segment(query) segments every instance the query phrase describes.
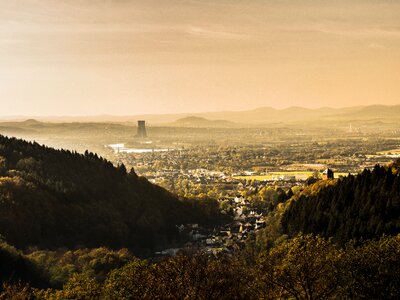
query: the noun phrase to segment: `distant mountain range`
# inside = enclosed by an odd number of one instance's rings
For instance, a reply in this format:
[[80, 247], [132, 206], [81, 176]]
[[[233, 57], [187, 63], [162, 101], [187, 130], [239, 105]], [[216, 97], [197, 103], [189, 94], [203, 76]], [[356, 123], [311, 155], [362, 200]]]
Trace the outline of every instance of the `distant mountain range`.
[[201, 117], [189, 116], [190, 117], [181, 118], [171, 123], [169, 123], [165, 124], [169, 126], [180, 127], [217, 127], [221, 128], [225, 127], [227, 128], [236, 127], [240, 126], [240, 124], [225, 120], [212, 120]]
[[[224, 127], [255, 126], [274, 124], [322, 122], [331, 122], [335, 121], [340, 122], [346, 121], [350, 122], [367, 121], [375, 121], [396, 122], [400, 121], [400, 105], [389, 106], [381, 105], [373, 105], [369, 106], [363, 106], [340, 108], [333, 108], [325, 107], [316, 109], [312, 109], [300, 107], [291, 107], [283, 109], [277, 109], [269, 107], [262, 107], [251, 110], [241, 111], [229, 111], [194, 113], [162, 114], [123, 116], [102, 115], [98, 116], [74, 117], [42, 117], [34, 118], [40, 121], [63, 122], [111, 122], [115, 123], [134, 122], [138, 120], [145, 120], [149, 124], [155, 126], [204, 127]], [[22, 121], [27, 119], [27, 117], [16, 117], [12, 119]], [[29, 120], [25, 122], [33, 123], [38, 121], [33, 120]], [[10, 121], [12, 118], [6, 118]]]

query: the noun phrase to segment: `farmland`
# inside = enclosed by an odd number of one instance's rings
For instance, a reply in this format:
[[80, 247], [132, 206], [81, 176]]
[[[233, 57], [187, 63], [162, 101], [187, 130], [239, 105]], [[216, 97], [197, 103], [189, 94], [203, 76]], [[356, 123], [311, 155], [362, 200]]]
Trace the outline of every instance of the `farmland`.
[[283, 171], [281, 172], [268, 172], [267, 174], [263, 175], [248, 175], [234, 176], [235, 179], [257, 180], [260, 181], [268, 181], [278, 179], [282, 177], [288, 177], [295, 176], [296, 180], [304, 180], [311, 176], [315, 172], [309, 171]]
[[[281, 172], [268, 172], [267, 174], [263, 175], [248, 175], [234, 176], [235, 179], [243, 180], [270, 181], [287, 178], [287, 179], [295, 177], [296, 180], [305, 180], [309, 177], [314, 175], [315, 171], [283, 171]], [[335, 178], [339, 177], [346, 176], [349, 174], [345, 172], [338, 172], [340, 173], [335, 173]]]

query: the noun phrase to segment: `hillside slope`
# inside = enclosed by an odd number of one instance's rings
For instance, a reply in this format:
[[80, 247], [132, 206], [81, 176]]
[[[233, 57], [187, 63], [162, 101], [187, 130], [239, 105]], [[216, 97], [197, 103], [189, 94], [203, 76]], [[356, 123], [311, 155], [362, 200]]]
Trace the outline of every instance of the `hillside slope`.
[[282, 222], [283, 231], [294, 237], [298, 232], [321, 234], [328, 237], [332, 237], [339, 242], [345, 242], [353, 238], [360, 238], [367, 239], [379, 237], [383, 234], [395, 235], [400, 233], [400, 163], [398, 162], [389, 167], [377, 166], [371, 171], [367, 170], [356, 176], [350, 175], [340, 180], [335, 184], [326, 186], [314, 193], [300, 195], [298, 200], [293, 200], [283, 215]]
[[138, 176], [133, 171], [127, 173], [124, 166], [115, 167], [109, 162], [88, 151], [83, 155], [64, 150], [60, 151], [20, 140], [0, 136], [0, 233], [7, 242], [19, 248], [33, 246], [41, 248], [74, 247], [90, 247], [107, 246], [116, 248], [121, 247], [128, 247], [133, 250], [151, 249], [158, 246], [163, 246], [178, 239], [176, 225], [188, 222], [207, 221], [210, 216], [203, 214], [200, 205], [177, 199], [174, 195]]

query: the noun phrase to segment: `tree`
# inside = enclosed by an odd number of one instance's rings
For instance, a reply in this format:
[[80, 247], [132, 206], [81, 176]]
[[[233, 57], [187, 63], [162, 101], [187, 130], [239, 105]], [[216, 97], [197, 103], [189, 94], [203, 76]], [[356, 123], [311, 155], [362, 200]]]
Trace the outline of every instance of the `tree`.
[[54, 290], [50, 289], [44, 290], [34, 290], [34, 294], [36, 299], [50, 300], [67, 299], [92, 300], [100, 299], [102, 293], [101, 284], [97, 283], [95, 279], [91, 278], [87, 275], [75, 273], [64, 286], [62, 290]]
[[30, 289], [28, 285], [25, 285], [21, 283], [13, 284], [7, 283], [3, 283], [2, 288], [0, 292], [0, 300], [7, 300], [11, 299], [16, 300], [29, 300], [34, 299]]
[[357, 247], [354, 242], [348, 243], [346, 249], [341, 268], [341, 274], [344, 278], [341, 290], [341, 298], [358, 299], [399, 299], [400, 291], [400, 276], [399, 272], [400, 266], [400, 235], [393, 237], [384, 236], [379, 241], [366, 241]]
[[273, 296], [280, 298], [292, 297], [296, 299], [324, 299], [332, 295], [338, 288], [340, 281], [338, 271], [339, 262], [342, 252], [330, 241], [317, 236], [307, 235], [300, 235], [287, 242], [277, 246], [268, 252], [261, 254], [257, 262], [257, 267], [258, 271], [257, 278], [260, 288], [266, 290], [270, 290]]
[[135, 259], [122, 268], [112, 271], [104, 284], [104, 294], [106, 298], [113, 299], [155, 299], [155, 275], [154, 270], [155, 266], [143, 260]]

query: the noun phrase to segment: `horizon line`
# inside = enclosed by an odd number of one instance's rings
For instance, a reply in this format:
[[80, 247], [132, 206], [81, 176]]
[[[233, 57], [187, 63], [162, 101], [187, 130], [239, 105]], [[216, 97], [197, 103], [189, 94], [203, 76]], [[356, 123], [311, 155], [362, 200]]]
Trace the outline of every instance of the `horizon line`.
[[399, 104], [390, 104], [392, 105], [379, 104], [359, 105], [353, 106], [333, 107], [329, 106], [311, 107], [294, 105], [281, 108], [270, 106], [259, 106], [254, 108], [238, 110], [224, 110], [208, 111], [186, 112], [155, 113], [149, 113], [127, 114], [106, 114], [108, 113], [95, 114], [81, 115], [83, 114], [57, 115], [0, 115], [0, 119], [10, 119], [8, 120], [26, 118], [30, 119], [41, 118], [87, 118], [106, 117], [121, 118], [125, 117], [148, 116], [156, 116], [179, 115], [204, 114], [213, 113], [230, 113], [247, 112], [254, 111], [260, 109], [271, 109], [279, 111], [296, 108], [310, 110], [332, 109], [336, 110], [354, 108], [361, 108], [377, 106], [388, 107], [400, 106], [400, 102]]

